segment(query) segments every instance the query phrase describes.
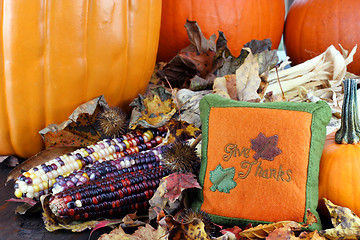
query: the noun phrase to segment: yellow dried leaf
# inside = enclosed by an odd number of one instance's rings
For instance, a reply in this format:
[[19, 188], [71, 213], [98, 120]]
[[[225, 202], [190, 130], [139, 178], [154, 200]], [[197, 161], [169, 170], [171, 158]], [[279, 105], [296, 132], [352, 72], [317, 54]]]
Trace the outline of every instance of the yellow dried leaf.
[[201, 132], [201, 130], [193, 125], [183, 121], [179, 121], [171, 120], [166, 126], [168, 127], [170, 134], [168, 139], [168, 143], [172, 143], [176, 141], [185, 141], [192, 138], [196, 138]]
[[246, 229], [239, 233], [240, 236], [245, 237], [251, 239], [266, 238], [269, 234], [271, 232], [275, 230], [275, 229], [282, 228], [286, 226], [287, 226], [292, 230], [298, 230], [302, 228], [302, 225], [296, 222], [292, 221], [282, 221], [280, 222], [263, 225], [261, 224], [257, 226], [252, 228]]
[[110, 233], [101, 235], [99, 239], [97, 240], [140, 240], [136, 237], [134, 237], [125, 233], [122, 228], [117, 228], [113, 230]]
[[335, 240], [340, 239], [357, 239], [360, 235], [360, 218], [353, 212], [348, 208], [335, 205], [330, 201], [325, 199], [325, 204], [330, 214], [332, 223], [334, 228], [324, 230], [320, 231], [320, 235], [321, 235], [329, 239]]
[[238, 100], [243, 101], [255, 101], [261, 100], [257, 92], [261, 82], [259, 75], [259, 65], [255, 56], [252, 54], [249, 48], [249, 53], [244, 62], [236, 71], [236, 88], [237, 96]]
[[140, 96], [129, 105], [134, 107], [130, 121], [130, 129], [134, 129], [139, 125], [145, 128], [161, 127], [162, 126], [171, 119], [177, 110], [177, 107], [173, 100], [171, 93], [167, 92], [167, 90], [161, 87], [156, 88], [151, 90], [154, 95], [146, 97]]

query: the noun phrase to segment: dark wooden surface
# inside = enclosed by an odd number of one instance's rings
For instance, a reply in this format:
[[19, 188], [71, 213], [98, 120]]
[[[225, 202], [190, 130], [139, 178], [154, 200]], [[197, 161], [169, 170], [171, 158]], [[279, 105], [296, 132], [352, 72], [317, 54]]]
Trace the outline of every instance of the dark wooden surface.
[[61, 230], [53, 232], [49, 232], [46, 230], [40, 213], [20, 215], [15, 214], [15, 208], [23, 203], [9, 202], [5, 201], [14, 197], [13, 192], [14, 192], [13, 187], [14, 182], [12, 181], [5, 186], [6, 179], [12, 168], [4, 165], [0, 163], [0, 240], [14, 239], [29, 240], [42, 240], [46, 239], [55, 240], [68, 240], [72, 239], [83, 240], [94, 240], [99, 238], [101, 234], [111, 232], [110, 228], [99, 229], [92, 234], [90, 239], [90, 229], [80, 233], [75, 233], [65, 230]]

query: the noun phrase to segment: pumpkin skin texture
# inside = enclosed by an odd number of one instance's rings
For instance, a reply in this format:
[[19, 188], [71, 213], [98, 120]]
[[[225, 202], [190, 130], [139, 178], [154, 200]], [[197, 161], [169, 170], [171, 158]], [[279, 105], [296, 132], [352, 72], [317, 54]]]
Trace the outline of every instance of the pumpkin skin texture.
[[320, 162], [319, 183], [319, 199], [326, 198], [337, 205], [350, 208], [356, 214], [360, 217], [360, 192], [359, 188], [360, 176], [359, 172], [360, 170], [360, 129], [357, 102], [357, 80], [351, 79], [346, 79], [344, 82], [344, 99], [342, 108], [341, 125], [340, 129], [328, 135], [326, 138]]
[[2, 0], [0, 15], [2, 19], [0, 45], [1, 62], [0, 95], [0, 155], [14, 155], [25, 158], [29, 157], [43, 149], [43, 142], [38, 131], [52, 123], [60, 123], [66, 120], [76, 107], [103, 94], [109, 105], [124, 108], [140, 93], [144, 92], [150, 79], [155, 63], [160, 29], [161, 11], [161, 0], [151, 0], [147, 1], [135, 0], [14, 0], [8, 1]]
[[[314, 57], [324, 52], [330, 45], [334, 45], [340, 51], [339, 42], [345, 50], [351, 51], [356, 45], [360, 43], [360, 26], [359, 21], [360, 1], [354, 0], [343, 1], [333, 0], [295, 0], [291, 6], [285, 21], [284, 38], [284, 45], [287, 54], [294, 65], [301, 63]], [[360, 74], [360, 53], [358, 50], [354, 56], [354, 61], [348, 65], [348, 71], [356, 74]]]
[[217, 35], [219, 30], [223, 32], [228, 41], [228, 46], [233, 56], [239, 56], [241, 50], [244, 44], [254, 39], [261, 40], [268, 38], [272, 39], [272, 48], [277, 48], [280, 42], [283, 31], [284, 20], [285, 16], [285, 5], [283, 0], [218, 0], [163, 0], [161, 27], [157, 61], [168, 61], [174, 57], [176, 53], [190, 44], [186, 30], [184, 26], [187, 20], [196, 21], [205, 37], [208, 38], [213, 34]]
[[324, 148], [322, 155], [320, 164], [319, 187], [319, 198], [321, 199], [325, 197], [330, 200], [335, 204], [349, 208], [359, 216], [360, 214], [360, 203], [358, 200], [360, 197], [359, 185], [360, 179], [360, 144], [339, 144], [335, 143], [335, 132], [330, 134], [326, 138]]

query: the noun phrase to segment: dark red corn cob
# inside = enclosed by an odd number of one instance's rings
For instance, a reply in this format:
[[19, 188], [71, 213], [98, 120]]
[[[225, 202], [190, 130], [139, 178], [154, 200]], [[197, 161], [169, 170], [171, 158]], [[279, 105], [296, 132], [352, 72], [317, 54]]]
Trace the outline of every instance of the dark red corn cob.
[[160, 182], [161, 178], [169, 174], [167, 170], [160, 165], [151, 169], [133, 171], [114, 177], [110, 177], [99, 180], [89, 181], [84, 184], [56, 194], [50, 198], [49, 205], [52, 212], [58, 217], [79, 220], [86, 220], [95, 218], [123, 216], [128, 213], [145, 211], [148, 207], [148, 201], [153, 195]]

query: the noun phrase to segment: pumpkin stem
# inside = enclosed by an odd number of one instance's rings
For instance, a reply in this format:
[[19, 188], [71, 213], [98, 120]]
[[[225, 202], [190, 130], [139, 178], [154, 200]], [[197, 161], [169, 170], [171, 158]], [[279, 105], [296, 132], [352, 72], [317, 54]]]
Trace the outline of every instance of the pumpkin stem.
[[357, 104], [357, 79], [347, 79], [343, 81], [344, 87], [344, 97], [342, 109], [341, 124], [340, 129], [336, 132], [335, 139], [336, 143], [341, 144], [356, 144], [359, 142], [360, 136], [359, 120]]

